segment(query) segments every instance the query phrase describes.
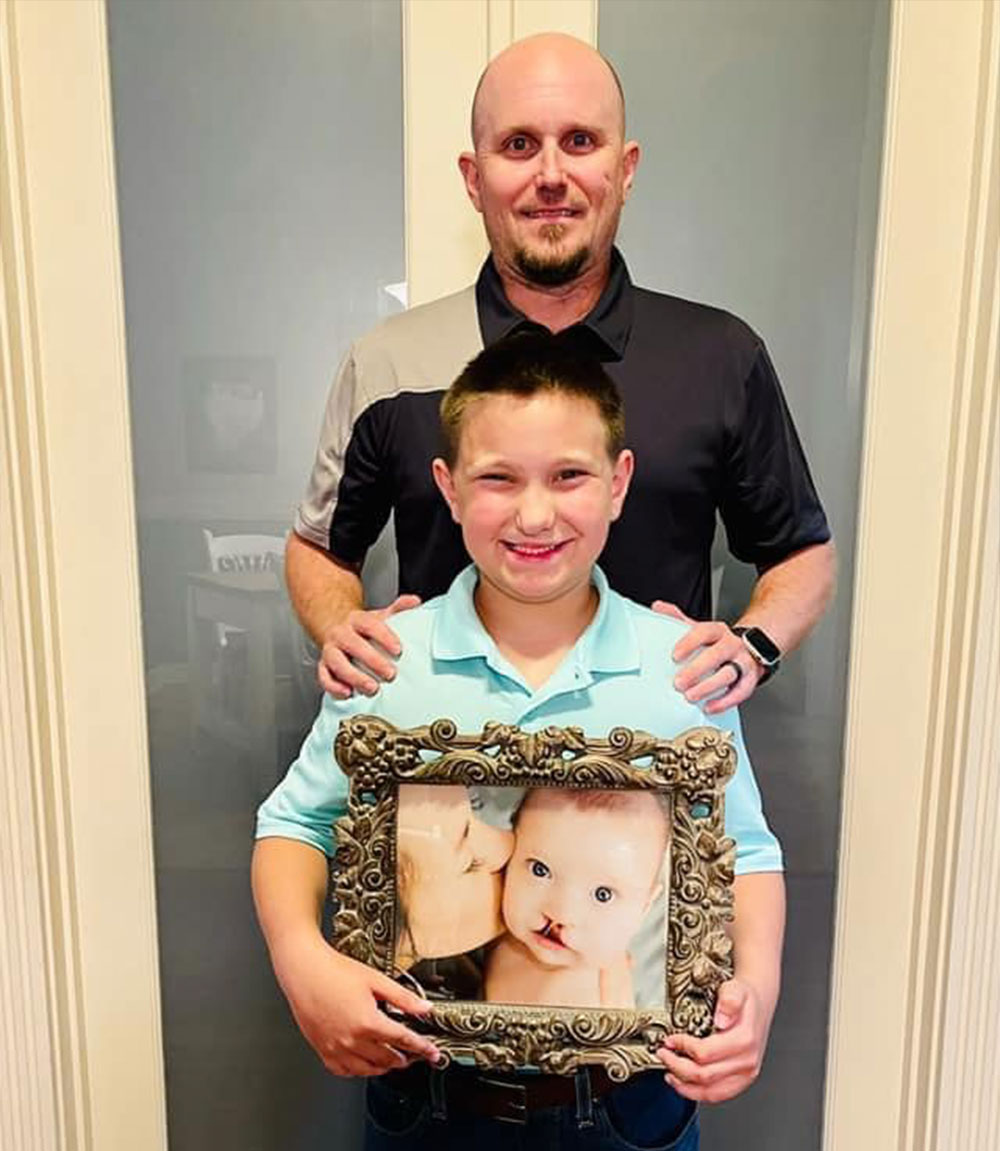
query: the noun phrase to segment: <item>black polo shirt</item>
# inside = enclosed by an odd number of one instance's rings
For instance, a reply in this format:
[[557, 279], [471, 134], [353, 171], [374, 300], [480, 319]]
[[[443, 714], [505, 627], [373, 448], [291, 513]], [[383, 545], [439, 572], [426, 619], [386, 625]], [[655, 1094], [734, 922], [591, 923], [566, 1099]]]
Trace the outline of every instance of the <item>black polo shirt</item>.
[[[625, 405], [627, 443], [636, 455], [636, 471], [622, 516], [613, 526], [600, 562], [614, 588], [637, 602], [669, 599], [697, 619], [710, 614], [710, 553], [718, 510], [734, 556], [763, 570], [805, 546], [827, 541], [831, 535], [776, 375], [762, 341], [744, 322], [721, 310], [635, 287], [616, 249], [608, 284], [592, 312], [577, 325], [579, 339], [591, 345], [620, 389]], [[360, 562], [392, 512], [395, 520], [401, 590], [426, 597], [442, 593], [467, 560], [459, 531], [431, 479], [430, 462], [443, 448], [437, 413], [441, 394], [479, 348], [532, 323], [509, 304], [491, 259], [486, 260], [474, 289], [393, 318], [351, 349], [334, 388], [308, 496], [300, 508], [295, 529], [346, 562]]]

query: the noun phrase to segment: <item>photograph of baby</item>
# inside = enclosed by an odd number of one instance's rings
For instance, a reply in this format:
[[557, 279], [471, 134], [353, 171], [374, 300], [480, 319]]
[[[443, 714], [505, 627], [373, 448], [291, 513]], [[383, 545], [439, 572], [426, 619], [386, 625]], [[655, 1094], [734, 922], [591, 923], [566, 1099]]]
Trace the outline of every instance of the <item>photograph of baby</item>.
[[397, 932], [395, 960], [402, 977], [432, 998], [565, 1007], [665, 1008], [664, 981], [665, 864], [669, 845], [669, 801], [647, 791], [491, 788], [404, 784], [399, 788], [397, 835]]

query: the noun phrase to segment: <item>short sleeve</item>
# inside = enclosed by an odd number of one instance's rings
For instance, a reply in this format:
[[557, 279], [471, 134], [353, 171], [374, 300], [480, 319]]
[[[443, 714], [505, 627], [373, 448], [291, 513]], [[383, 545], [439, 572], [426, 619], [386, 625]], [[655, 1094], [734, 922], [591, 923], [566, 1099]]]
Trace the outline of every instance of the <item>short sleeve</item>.
[[318, 444], [305, 496], [296, 510], [294, 525], [297, 534], [325, 550], [329, 550], [329, 532], [353, 422], [356, 385], [356, 373], [353, 347], [341, 362], [329, 392]]
[[305, 496], [297, 508], [294, 525], [297, 534], [347, 563], [360, 563], [386, 523], [392, 507], [383, 450], [384, 437], [380, 426], [384, 405], [366, 406], [360, 393], [358, 365], [353, 347], [341, 363], [329, 394], [317, 449]]
[[720, 509], [732, 555], [763, 570], [779, 562], [793, 552], [811, 545], [827, 542], [832, 536], [794, 425], [773, 366], [765, 348], [760, 344], [743, 385], [727, 402], [725, 459]]
[[349, 782], [334, 758], [334, 741], [340, 721], [359, 711], [354, 699], [339, 702], [325, 695], [321, 709], [297, 757], [282, 780], [260, 806], [257, 813], [256, 838], [278, 837], [292, 839], [311, 845], [329, 857], [333, 856], [336, 847], [333, 829], [334, 821], [346, 813]]
[[779, 841], [770, 828], [763, 812], [761, 796], [743, 736], [738, 710], [732, 709], [718, 717], [719, 726], [730, 729], [737, 754], [737, 770], [725, 789], [725, 830], [736, 842], [736, 875], [763, 872], [778, 872], [783, 870], [783, 857]]

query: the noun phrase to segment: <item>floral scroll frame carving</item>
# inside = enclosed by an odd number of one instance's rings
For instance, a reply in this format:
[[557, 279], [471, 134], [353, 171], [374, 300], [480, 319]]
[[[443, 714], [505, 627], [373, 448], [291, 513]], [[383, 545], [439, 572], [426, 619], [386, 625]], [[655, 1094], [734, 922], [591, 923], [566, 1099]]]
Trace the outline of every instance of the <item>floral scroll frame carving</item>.
[[480, 1001], [436, 1002], [429, 1016], [413, 1025], [433, 1037], [446, 1062], [465, 1059], [484, 1069], [513, 1070], [530, 1066], [549, 1073], [570, 1074], [584, 1064], [601, 1064], [613, 1080], [622, 1081], [638, 1071], [662, 1066], [654, 1054], [667, 1035], [677, 1031], [703, 1037], [711, 1032], [717, 988], [732, 975], [732, 946], [725, 924], [732, 919], [735, 843], [724, 832], [724, 787], [736, 768], [736, 753], [728, 733], [712, 727], [693, 728], [670, 740], [623, 727], [613, 729], [606, 740], [588, 739], [578, 727], [550, 727], [530, 733], [512, 725], [490, 723], [478, 734], [461, 734], [449, 718], [402, 730], [374, 716], [357, 716], [340, 723], [334, 754], [350, 782], [347, 814], [337, 822], [332, 884], [335, 905], [331, 940], [338, 950], [392, 975], [396, 929], [396, 827], [398, 787], [405, 783], [652, 790], [669, 795], [672, 815], [666, 917], [664, 1009], [580, 1008], [507, 1005]]

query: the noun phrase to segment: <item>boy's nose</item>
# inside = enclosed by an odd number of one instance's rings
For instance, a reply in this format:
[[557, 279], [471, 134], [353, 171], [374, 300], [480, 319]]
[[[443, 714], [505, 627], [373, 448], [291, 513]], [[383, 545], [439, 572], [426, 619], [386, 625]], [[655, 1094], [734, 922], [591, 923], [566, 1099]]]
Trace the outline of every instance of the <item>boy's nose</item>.
[[573, 894], [556, 887], [550, 894], [543, 911], [546, 917], [554, 923], [561, 929], [575, 927], [578, 915], [578, 909]]
[[515, 523], [518, 530], [526, 535], [537, 535], [549, 529], [553, 525], [555, 517], [554, 503], [550, 495], [546, 492], [534, 489], [528, 489], [522, 495], [515, 512]]

